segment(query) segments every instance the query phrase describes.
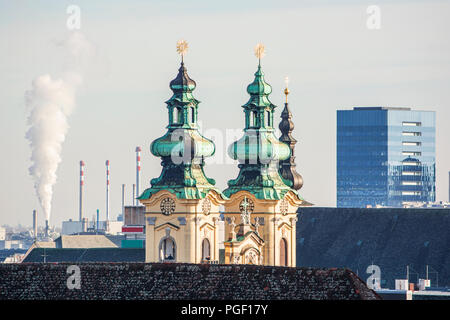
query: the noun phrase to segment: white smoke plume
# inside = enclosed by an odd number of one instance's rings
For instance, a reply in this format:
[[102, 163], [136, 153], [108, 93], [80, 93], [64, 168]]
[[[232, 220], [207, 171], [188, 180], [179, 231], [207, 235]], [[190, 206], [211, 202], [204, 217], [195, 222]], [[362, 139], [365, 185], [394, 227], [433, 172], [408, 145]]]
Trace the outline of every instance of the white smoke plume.
[[76, 92], [82, 82], [81, 64], [92, 51], [92, 46], [80, 32], [71, 32], [67, 40], [57, 43], [67, 51], [69, 60], [68, 66], [70, 66], [63, 77], [56, 79], [47, 74], [39, 76], [32, 81], [32, 89], [25, 92], [25, 102], [29, 110], [27, 121], [29, 128], [26, 133], [31, 149], [31, 165], [29, 172], [33, 179], [36, 193], [47, 220], [50, 219], [53, 192], [53, 188], [57, 180], [57, 170], [61, 160], [62, 146], [69, 128], [68, 119], [76, 105]]

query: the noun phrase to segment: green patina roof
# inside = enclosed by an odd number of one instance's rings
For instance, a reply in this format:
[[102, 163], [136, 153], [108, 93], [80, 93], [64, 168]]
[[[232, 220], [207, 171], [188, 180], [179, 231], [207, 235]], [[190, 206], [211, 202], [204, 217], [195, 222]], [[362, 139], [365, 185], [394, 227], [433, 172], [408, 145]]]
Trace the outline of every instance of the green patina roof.
[[250, 95], [250, 99], [243, 107], [245, 108], [251, 105], [261, 107], [270, 107], [272, 108], [277, 107], [271, 103], [268, 96], [272, 92], [272, 88], [269, 84], [265, 82], [264, 77], [264, 73], [263, 73], [260, 65], [258, 65], [257, 72], [253, 75], [255, 75], [255, 79], [252, 83], [247, 86], [247, 91]]
[[271, 103], [269, 99], [269, 95], [272, 90], [270, 85], [265, 82], [263, 73], [259, 64], [258, 69], [255, 75], [255, 79], [247, 88], [250, 98], [248, 102], [243, 106], [246, 119], [246, 125], [243, 137], [231, 145], [228, 150], [229, 156], [238, 161], [240, 170], [238, 177], [228, 182], [228, 187], [223, 193], [228, 197], [237, 192], [244, 190], [250, 192], [258, 199], [273, 200], [281, 200], [287, 192], [291, 191], [298, 196], [297, 192], [291, 188], [292, 182], [284, 179], [279, 173], [278, 166], [279, 161], [289, 158], [291, 152], [288, 145], [278, 140], [274, 135], [273, 122], [273, 113], [276, 106]]
[[162, 190], [166, 190], [172, 193], [179, 199], [202, 199], [212, 190], [226, 198], [215, 185], [215, 181], [204, 174], [204, 158], [212, 156], [215, 151], [214, 143], [201, 135], [198, 131], [197, 119], [199, 101], [195, 99], [192, 93], [196, 86], [196, 82], [188, 76], [187, 71], [182, 62], [175, 79], [171, 81], [170, 87], [173, 92], [172, 97], [166, 102], [169, 114], [168, 130], [166, 134], [152, 142], [150, 149], [153, 155], [161, 158], [162, 171], [159, 177], [151, 180], [151, 187], [145, 190], [137, 199], [148, 199], [154, 194]]

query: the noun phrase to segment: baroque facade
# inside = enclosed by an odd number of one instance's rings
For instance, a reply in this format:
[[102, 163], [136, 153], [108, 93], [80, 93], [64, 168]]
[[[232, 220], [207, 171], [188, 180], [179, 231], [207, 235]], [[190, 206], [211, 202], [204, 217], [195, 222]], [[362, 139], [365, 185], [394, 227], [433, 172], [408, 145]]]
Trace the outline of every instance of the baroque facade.
[[[300, 197], [297, 190], [303, 185], [302, 177], [295, 171], [294, 152], [295, 141], [291, 134], [293, 127], [287, 101], [288, 89], [285, 90], [286, 101], [280, 125], [282, 136], [278, 140], [274, 134], [274, 110], [276, 106], [269, 101], [271, 86], [265, 82], [260, 61], [265, 47], [259, 45], [254, 49], [259, 61], [254, 81], [246, 89], [251, 98], [244, 106], [245, 125], [243, 137], [229, 146], [228, 155], [238, 161], [240, 171], [237, 178], [228, 182], [228, 188], [222, 192], [215, 187], [215, 181], [204, 174], [204, 158], [214, 155], [216, 145], [198, 132], [198, 102], [193, 95], [196, 84], [187, 73], [183, 57], [188, 44], [180, 41], [177, 47], [182, 56], [182, 61], [176, 77], [169, 85], [174, 95], [166, 102], [168, 111], [167, 133], [154, 141], [150, 147], [152, 154], [161, 158], [162, 171], [159, 177], [151, 180], [151, 186], [137, 198], [145, 206], [146, 226], [146, 262], [218, 263], [219, 259], [219, 221], [223, 218], [225, 222], [224, 260], [226, 264], [251, 264], [285, 266], [295, 267], [296, 255], [295, 235], [296, 229], [296, 212], [299, 206], [311, 205]], [[218, 209], [223, 206], [222, 216]]]

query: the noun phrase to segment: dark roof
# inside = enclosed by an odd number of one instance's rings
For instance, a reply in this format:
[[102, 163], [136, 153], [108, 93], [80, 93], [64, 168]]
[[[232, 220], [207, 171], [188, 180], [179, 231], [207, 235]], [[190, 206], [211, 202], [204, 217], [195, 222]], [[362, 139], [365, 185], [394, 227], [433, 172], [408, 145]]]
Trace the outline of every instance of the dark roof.
[[86, 249], [74, 248], [34, 248], [25, 258], [23, 262], [25, 263], [30, 262], [44, 262], [44, 254], [45, 256], [46, 262], [141, 262], [145, 261], [145, 249], [139, 248], [90, 248]]
[[407, 111], [411, 111], [411, 108], [407, 107], [383, 107], [379, 106], [377, 107], [354, 107], [353, 110], [396, 110]]
[[241, 265], [225, 265], [162, 263], [147, 264], [143, 263], [79, 263], [81, 282], [81, 288], [76, 290], [67, 288], [69, 263], [24, 263], [20, 264], [0, 264], [0, 299], [87, 299], [91, 300], [100, 299], [112, 300], [119, 299], [154, 299], [158, 300], [211, 299], [215, 300], [230, 299], [296, 300], [301, 299], [343, 299], [356, 300], [377, 299], [380, 297], [373, 291], [368, 289], [362, 281], [352, 272], [346, 269], [320, 269]]
[[[395, 288], [395, 279], [406, 278], [406, 265], [411, 266], [410, 281], [417, 283], [417, 277], [425, 279], [426, 264], [431, 267], [429, 277], [432, 286], [450, 286], [450, 209], [412, 208], [330, 208], [311, 207], [299, 209], [297, 228], [297, 266], [324, 267], [342, 267], [351, 269], [358, 274], [364, 281], [370, 276], [366, 272], [367, 267], [372, 264], [378, 265], [381, 270], [381, 287]], [[436, 275], [434, 271], [438, 272], [438, 283], [436, 283]]]

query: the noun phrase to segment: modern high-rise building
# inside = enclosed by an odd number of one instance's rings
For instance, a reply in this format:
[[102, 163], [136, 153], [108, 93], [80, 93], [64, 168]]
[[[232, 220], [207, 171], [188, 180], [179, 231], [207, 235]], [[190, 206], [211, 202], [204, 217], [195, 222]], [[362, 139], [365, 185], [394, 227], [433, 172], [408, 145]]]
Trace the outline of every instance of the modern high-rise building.
[[409, 108], [371, 107], [356, 107], [351, 110], [337, 110], [337, 207], [355, 207], [380, 206], [401, 207], [404, 202], [435, 202], [435, 111], [416, 111]]

